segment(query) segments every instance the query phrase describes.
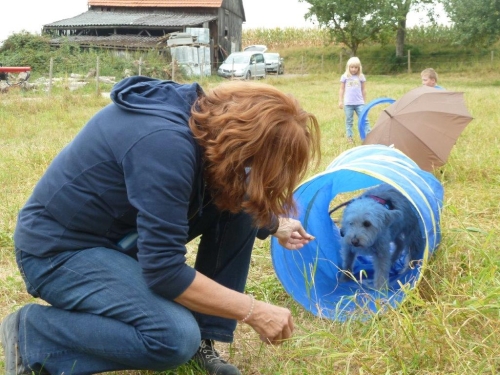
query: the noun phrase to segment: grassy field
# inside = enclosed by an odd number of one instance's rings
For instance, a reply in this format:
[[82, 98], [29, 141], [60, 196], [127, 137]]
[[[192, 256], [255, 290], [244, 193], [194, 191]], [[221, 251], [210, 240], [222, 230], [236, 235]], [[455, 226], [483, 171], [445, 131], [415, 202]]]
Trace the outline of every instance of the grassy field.
[[[280, 347], [264, 346], [248, 325], [239, 325], [233, 345], [220, 345], [221, 352], [241, 369], [243, 374], [329, 374], [500, 374], [500, 251], [497, 243], [500, 233], [499, 219], [500, 183], [500, 112], [497, 99], [500, 79], [498, 72], [478, 75], [472, 73], [450, 74], [440, 71], [440, 84], [449, 90], [465, 92], [466, 103], [474, 118], [458, 140], [446, 165], [434, 173], [442, 183], [445, 191], [442, 221], [442, 242], [431, 259], [421, 283], [411, 292], [402, 306], [364, 322], [353, 320], [341, 323], [315, 317], [300, 306], [284, 291], [274, 273], [270, 257], [269, 241], [258, 241], [255, 247], [247, 289], [259, 299], [289, 307], [294, 315], [296, 328], [294, 338]], [[93, 114], [108, 103], [109, 99], [86, 93], [55, 91], [50, 98], [41, 93], [24, 93], [13, 90], [0, 96], [0, 199], [2, 206], [0, 214], [0, 317], [4, 316], [28, 302], [36, 302], [26, 292], [14, 261], [12, 235], [16, 221], [16, 215], [50, 161], [72, 138]], [[309, 177], [321, 171], [337, 156], [350, 147], [344, 136], [344, 113], [337, 108], [339, 75], [324, 75], [269, 77], [264, 81], [298, 97], [305, 109], [317, 115], [322, 131], [322, 161], [320, 167], [309, 172]], [[396, 99], [421, 83], [418, 74], [394, 76], [367, 76], [368, 101], [385, 95]], [[164, 374], [199, 374], [193, 367], [187, 365]], [[214, 78], [201, 82], [205, 88], [215, 85], [221, 80]], [[371, 111], [370, 120], [373, 125], [377, 117], [380, 108]], [[129, 371], [119, 374], [149, 374]], [[194, 255], [195, 247], [190, 245], [190, 255]], [[0, 371], [4, 370], [0, 359]]]

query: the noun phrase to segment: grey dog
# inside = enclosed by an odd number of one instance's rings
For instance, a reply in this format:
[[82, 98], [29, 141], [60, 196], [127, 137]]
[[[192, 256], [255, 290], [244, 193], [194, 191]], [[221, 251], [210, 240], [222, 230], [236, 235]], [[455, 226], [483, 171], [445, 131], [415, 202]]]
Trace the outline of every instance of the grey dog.
[[[409, 252], [405, 257], [405, 267], [402, 271], [408, 268], [409, 262], [417, 260], [422, 257], [424, 242], [420, 229], [419, 220], [410, 203], [399, 191], [387, 184], [382, 184], [368, 190], [347, 204], [342, 216], [340, 233], [341, 237], [341, 251], [344, 272], [340, 280], [346, 281], [351, 273], [357, 254], [373, 256], [374, 280], [374, 287], [379, 290], [388, 288], [388, 281], [391, 268], [406, 248]], [[395, 244], [395, 249], [391, 256], [391, 241]]]

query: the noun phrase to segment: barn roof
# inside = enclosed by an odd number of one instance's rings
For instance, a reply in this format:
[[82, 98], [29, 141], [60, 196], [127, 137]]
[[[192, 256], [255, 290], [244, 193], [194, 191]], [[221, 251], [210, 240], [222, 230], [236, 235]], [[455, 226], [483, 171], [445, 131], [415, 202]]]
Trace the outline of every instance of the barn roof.
[[223, 0], [89, 0], [88, 2], [89, 6], [102, 6], [125, 7], [208, 7], [221, 8]]
[[193, 26], [217, 19], [217, 15], [213, 14], [199, 13], [200, 14], [172, 12], [156, 13], [139, 12], [135, 13], [123, 12], [104, 12], [91, 10], [74, 17], [58, 21], [44, 25], [45, 29], [79, 28], [84, 27], [113, 27], [117, 26], [136, 27], [170, 27]]

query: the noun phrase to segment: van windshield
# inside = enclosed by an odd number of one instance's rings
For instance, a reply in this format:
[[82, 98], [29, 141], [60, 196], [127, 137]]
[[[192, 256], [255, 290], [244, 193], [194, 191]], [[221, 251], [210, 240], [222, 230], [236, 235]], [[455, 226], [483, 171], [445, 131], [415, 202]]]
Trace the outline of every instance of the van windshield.
[[243, 55], [237, 54], [239, 55], [229, 55], [227, 59], [226, 58], [225, 63], [230, 64], [239, 64], [248, 63], [249, 61], [249, 56], [247, 55]]

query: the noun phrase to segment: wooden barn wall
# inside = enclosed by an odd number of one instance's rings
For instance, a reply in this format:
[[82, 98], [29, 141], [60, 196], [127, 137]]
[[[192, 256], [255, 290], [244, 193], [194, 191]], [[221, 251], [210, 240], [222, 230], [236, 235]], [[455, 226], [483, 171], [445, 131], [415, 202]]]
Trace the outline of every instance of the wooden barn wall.
[[219, 37], [218, 42], [221, 47], [228, 53], [237, 52], [242, 50], [242, 26], [243, 22], [242, 15], [242, 4], [241, 0], [224, 0], [220, 9], [219, 10], [219, 18], [218, 33]]

